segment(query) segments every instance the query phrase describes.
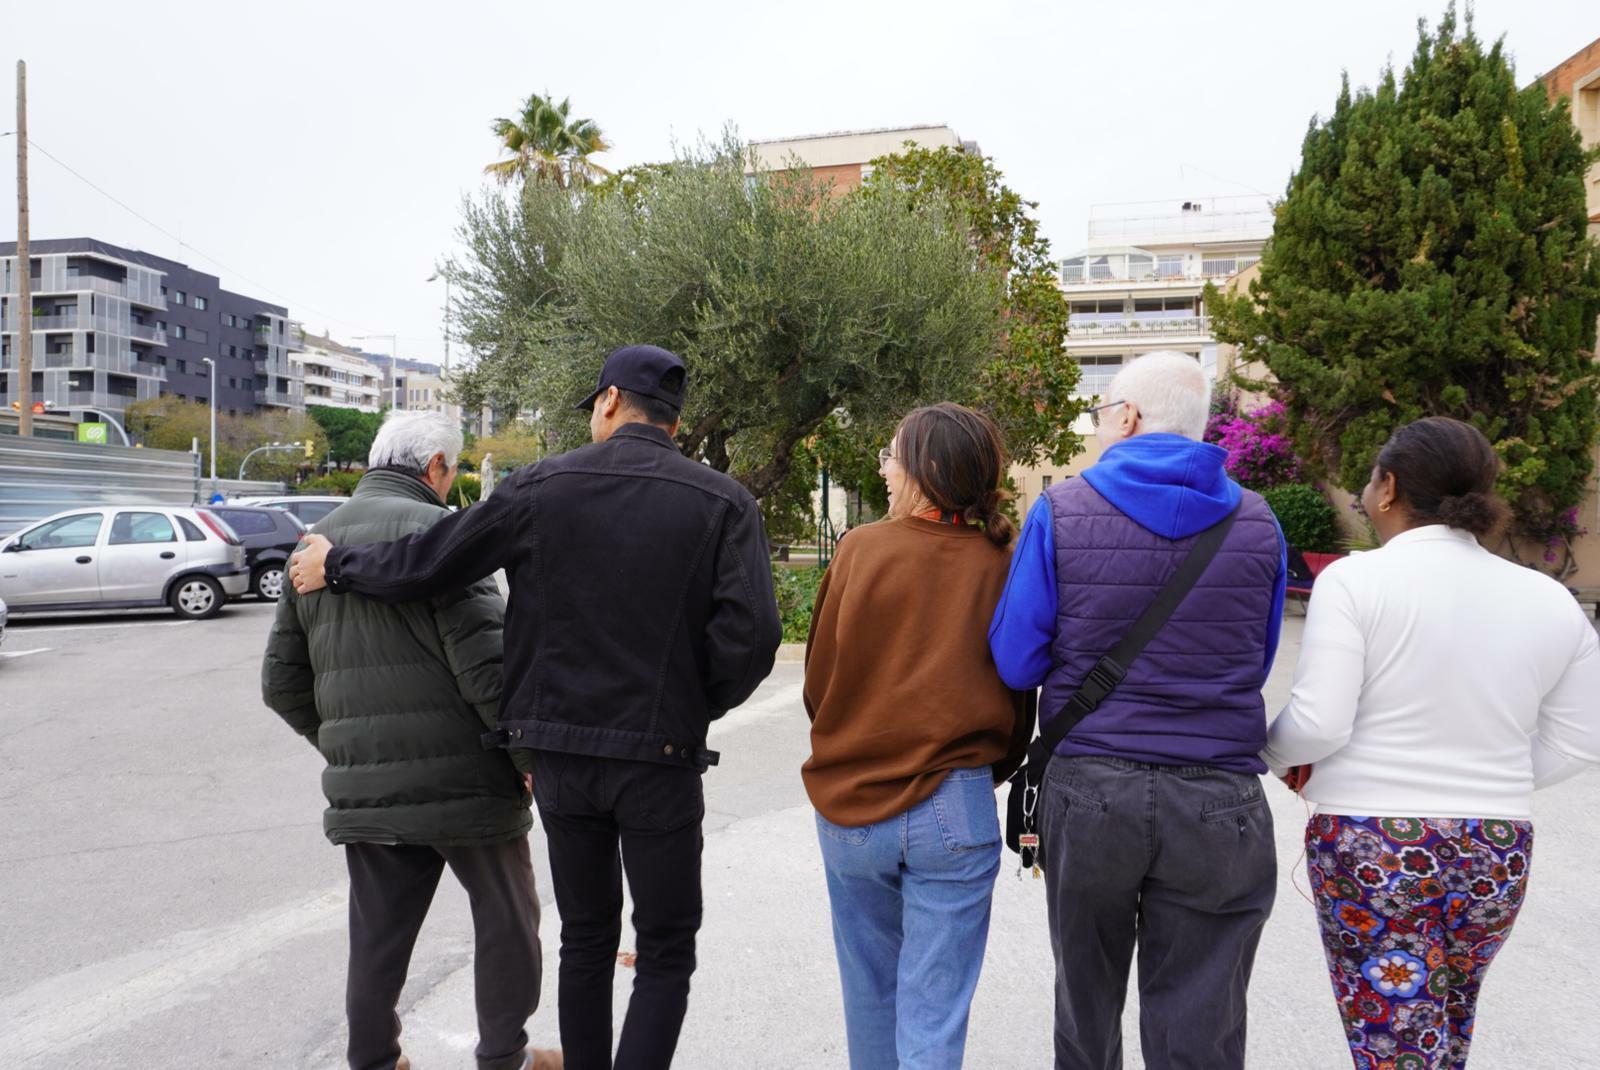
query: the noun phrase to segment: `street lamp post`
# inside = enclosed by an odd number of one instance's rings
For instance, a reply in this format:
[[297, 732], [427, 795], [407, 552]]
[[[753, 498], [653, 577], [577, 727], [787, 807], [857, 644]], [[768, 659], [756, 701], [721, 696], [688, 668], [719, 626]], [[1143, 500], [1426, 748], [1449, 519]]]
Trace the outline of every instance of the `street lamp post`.
[[450, 347], [449, 314], [451, 281], [448, 275], [436, 270], [425, 280], [429, 282], [438, 281], [442, 277], [445, 284], [445, 301], [443, 319], [444, 362], [444, 371], [448, 373], [450, 366]]
[[[63, 411], [82, 411], [86, 413], [97, 415], [116, 428], [124, 446], [131, 446], [131, 441], [124, 427], [112, 414], [96, 407], [79, 405], [62, 406]], [[69, 378], [68, 383], [69, 389], [76, 389], [79, 385], [79, 380]], [[56, 408], [55, 402], [47, 402], [46, 406], [51, 410]]]
[[247, 462], [258, 453], [272, 451], [298, 450], [304, 448], [305, 442], [282, 443], [275, 442], [268, 445], [256, 448], [247, 453], [240, 465], [238, 479], [243, 482], [245, 475]]
[[212, 358], [202, 357], [202, 361], [209, 366], [210, 374], [209, 404], [210, 410], [210, 477], [213, 493], [215, 493], [217, 480], [216, 462], [216, 363]]

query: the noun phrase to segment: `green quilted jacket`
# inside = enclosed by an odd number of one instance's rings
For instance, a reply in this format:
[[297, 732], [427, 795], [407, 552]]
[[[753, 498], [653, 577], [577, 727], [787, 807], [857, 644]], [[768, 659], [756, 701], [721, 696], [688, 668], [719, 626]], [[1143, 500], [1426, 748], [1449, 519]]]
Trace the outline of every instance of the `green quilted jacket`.
[[[329, 805], [324, 816], [325, 833], [334, 844], [353, 843], [467, 845], [491, 843], [523, 834], [531, 827], [530, 801], [512, 759], [504, 749], [483, 749], [481, 736], [496, 727], [502, 684], [503, 603], [491, 579], [430, 601], [388, 605], [354, 594], [335, 596], [324, 590], [300, 598], [289, 586], [279, 603], [262, 668], [263, 701], [320, 750], [327, 763], [321, 781]], [[314, 528], [341, 546], [388, 540], [424, 530], [447, 513], [431, 490], [404, 473], [375, 469], [362, 478], [350, 501], [330, 514]]]

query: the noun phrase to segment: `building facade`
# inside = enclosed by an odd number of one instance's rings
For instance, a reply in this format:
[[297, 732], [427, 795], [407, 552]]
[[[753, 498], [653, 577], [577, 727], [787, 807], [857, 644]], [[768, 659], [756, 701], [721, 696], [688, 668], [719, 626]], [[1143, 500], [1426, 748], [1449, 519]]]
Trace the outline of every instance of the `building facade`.
[[[209, 404], [212, 390], [212, 371], [203, 358], [214, 360], [217, 410], [240, 414], [262, 407], [303, 408], [303, 381], [290, 356], [297, 346], [285, 307], [221, 289], [219, 278], [168, 259], [86, 238], [30, 242], [33, 317], [33, 398], [65, 413], [84, 406], [105, 410], [120, 420], [131, 402], [169, 395]], [[0, 245], [0, 407], [19, 399], [19, 271], [14, 242]]]
[[446, 396], [450, 389], [450, 383], [436, 366], [427, 366], [408, 370], [402, 361], [400, 387], [402, 408], [414, 411], [428, 411], [445, 413], [458, 423], [462, 421], [463, 414], [460, 406], [446, 400]]
[[[1540, 79], [1552, 101], [1565, 97], [1569, 99], [1572, 119], [1582, 137], [1584, 146], [1591, 149], [1600, 146], [1600, 38], [1570, 57]], [[1600, 161], [1590, 166], [1586, 179], [1587, 203], [1590, 235], [1600, 240]]]
[[758, 170], [777, 172], [797, 170], [797, 164], [803, 165], [818, 182], [831, 183], [834, 194], [841, 195], [859, 186], [872, 171], [871, 160], [902, 151], [908, 141], [921, 148], [934, 149], [942, 147], [960, 148], [973, 154], [981, 151], [976, 142], [963, 140], [947, 125], [927, 125], [811, 135], [793, 138], [751, 141], [748, 146], [747, 173], [753, 174]]
[[378, 412], [387, 403], [383, 391], [385, 371], [359, 350], [339, 343], [328, 337], [307, 333], [297, 324], [301, 349], [292, 355], [291, 362], [297, 365], [303, 375], [305, 404], [356, 409], [363, 412]]
[[[1067, 353], [1080, 365], [1079, 397], [1101, 398], [1118, 372], [1135, 357], [1160, 349], [1188, 353], [1215, 377], [1227, 375], [1201, 297], [1208, 282], [1225, 289], [1229, 279], [1253, 269], [1272, 230], [1274, 217], [1269, 197], [1252, 196], [1207, 198], [1094, 206], [1091, 210], [1086, 248], [1060, 262], [1060, 285], [1070, 307]], [[1020, 511], [1025, 511], [1045, 488], [1094, 464], [1101, 450], [1087, 418], [1076, 429], [1084, 438], [1086, 449], [1067, 466], [1012, 467]]]

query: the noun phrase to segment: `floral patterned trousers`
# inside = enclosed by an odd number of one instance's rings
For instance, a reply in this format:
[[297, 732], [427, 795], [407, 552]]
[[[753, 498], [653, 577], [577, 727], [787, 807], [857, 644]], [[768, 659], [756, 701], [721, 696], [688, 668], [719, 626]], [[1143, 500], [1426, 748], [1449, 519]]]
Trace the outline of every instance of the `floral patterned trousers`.
[[1313, 817], [1306, 830], [1307, 864], [1335, 995], [1356, 1070], [1459, 1070], [1466, 1065], [1479, 989], [1491, 962], [1509, 934], [1525, 895], [1533, 838], [1530, 822], [1492, 819], [1374, 818], [1324, 814]]

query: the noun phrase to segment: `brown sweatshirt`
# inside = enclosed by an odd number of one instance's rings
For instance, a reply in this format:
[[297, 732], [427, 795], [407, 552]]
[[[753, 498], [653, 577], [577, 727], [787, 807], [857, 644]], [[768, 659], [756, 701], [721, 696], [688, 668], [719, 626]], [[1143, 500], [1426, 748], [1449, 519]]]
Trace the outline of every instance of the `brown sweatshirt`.
[[994, 545], [976, 528], [911, 518], [881, 521], [849, 532], [823, 579], [816, 600], [806, 654], [804, 701], [812, 723], [812, 754], [801, 770], [811, 803], [828, 821], [858, 827], [899, 815], [931, 796], [950, 769], [995, 765], [997, 783], [1019, 765], [1032, 729], [1019, 697], [1000, 681], [986, 635], [1007, 576], [1011, 553]]

